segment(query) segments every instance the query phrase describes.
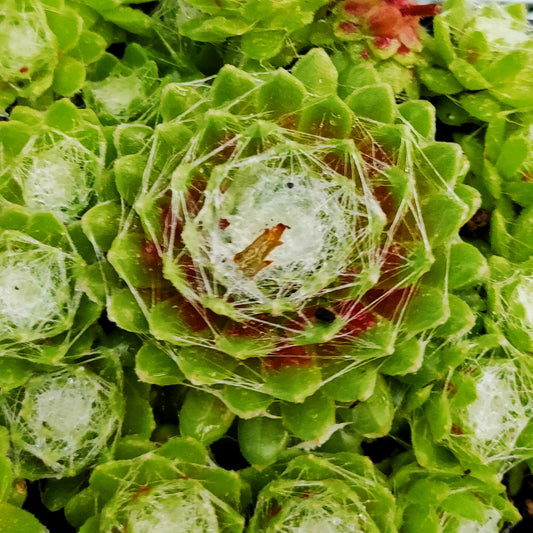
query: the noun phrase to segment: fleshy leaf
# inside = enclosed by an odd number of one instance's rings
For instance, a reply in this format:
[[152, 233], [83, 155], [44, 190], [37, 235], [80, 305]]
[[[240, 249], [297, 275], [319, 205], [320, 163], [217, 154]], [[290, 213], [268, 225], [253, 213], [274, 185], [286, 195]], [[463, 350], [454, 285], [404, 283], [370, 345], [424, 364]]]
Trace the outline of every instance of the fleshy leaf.
[[289, 439], [289, 434], [283, 426], [281, 420], [277, 419], [259, 417], [246, 420], [240, 420], [238, 428], [238, 434], [240, 450], [244, 457], [253, 465], [264, 466], [273, 463], [285, 448]]
[[298, 404], [288, 403], [281, 404], [281, 410], [283, 418], [283, 423], [287, 429], [297, 437], [306, 441], [317, 440], [324, 436], [329, 432], [335, 421], [335, 406], [334, 402], [320, 393], [318, 393], [305, 399], [303, 403]]
[[213, 395], [200, 390], [190, 389], [187, 393], [183, 404], [179, 412], [180, 430], [182, 435], [194, 438], [206, 445], [210, 444], [217, 440], [225, 434], [233, 421], [235, 415], [225, 406], [223, 402]]
[[177, 365], [167, 353], [157, 346], [152, 344], [146, 344], [137, 352], [135, 361], [136, 367], [136, 372], [140, 380], [147, 383], [164, 386], [180, 384], [185, 379]]

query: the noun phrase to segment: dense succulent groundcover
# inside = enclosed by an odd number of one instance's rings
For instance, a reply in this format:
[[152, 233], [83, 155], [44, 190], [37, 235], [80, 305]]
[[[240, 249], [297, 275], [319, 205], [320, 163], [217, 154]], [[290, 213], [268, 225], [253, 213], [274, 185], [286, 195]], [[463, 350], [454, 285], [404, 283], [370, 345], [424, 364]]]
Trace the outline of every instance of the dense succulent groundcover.
[[77, 531], [81, 533], [160, 532], [499, 533], [519, 521], [520, 486], [533, 461], [533, 225], [532, 107], [533, 43], [524, 5], [471, 5], [459, 0], [423, 6], [406, 0], [344, 0], [339, 2], [199, 1], [7, 0], [0, 8], [0, 110], [0, 532]]

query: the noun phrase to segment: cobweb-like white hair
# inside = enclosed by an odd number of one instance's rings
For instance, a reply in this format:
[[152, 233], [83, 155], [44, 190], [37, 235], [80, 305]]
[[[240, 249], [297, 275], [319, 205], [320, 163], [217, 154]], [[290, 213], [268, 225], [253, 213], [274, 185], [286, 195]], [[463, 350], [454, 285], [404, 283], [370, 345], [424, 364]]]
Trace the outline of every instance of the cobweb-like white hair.
[[24, 386], [0, 396], [0, 413], [10, 432], [12, 445], [10, 452], [15, 471], [24, 478], [35, 479], [46, 477], [59, 478], [71, 476], [92, 465], [106, 448], [121, 425], [121, 392], [118, 385], [102, 378], [80, 366], [75, 369], [66, 368], [32, 377]]
[[14, 178], [20, 185], [24, 202], [29, 208], [38, 211], [52, 211], [59, 219], [67, 224], [77, 219], [82, 212], [86, 210], [94, 193], [94, 184], [103, 167], [103, 155], [93, 153], [86, 148], [76, 139], [54, 131], [40, 139], [36, 138], [32, 139], [24, 149], [18, 161], [13, 167], [11, 172]]
[[46, 245], [24, 234], [14, 231], [4, 231], [0, 243], [0, 334], [5, 338], [24, 342], [47, 337], [63, 332], [70, 327], [81, 296], [80, 292], [76, 291], [72, 277], [72, 270], [76, 262], [74, 256], [60, 249]]

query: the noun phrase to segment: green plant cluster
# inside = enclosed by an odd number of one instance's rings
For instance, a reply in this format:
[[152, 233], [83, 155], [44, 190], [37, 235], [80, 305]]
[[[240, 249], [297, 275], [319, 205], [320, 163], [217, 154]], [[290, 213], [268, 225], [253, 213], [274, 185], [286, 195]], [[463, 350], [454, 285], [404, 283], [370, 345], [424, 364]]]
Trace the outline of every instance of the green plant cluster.
[[131, 2], [119, 0], [6, 0], [0, 7], [0, 110], [0, 478], [0, 531], [10, 533], [80, 532], [305, 533], [496, 533], [521, 517], [511, 501], [533, 460], [533, 220], [532, 104], [533, 42], [523, 5], [474, 7], [461, 0], [450, 0], [441, 8], [399, 0], [287, 1], [249, 0]]

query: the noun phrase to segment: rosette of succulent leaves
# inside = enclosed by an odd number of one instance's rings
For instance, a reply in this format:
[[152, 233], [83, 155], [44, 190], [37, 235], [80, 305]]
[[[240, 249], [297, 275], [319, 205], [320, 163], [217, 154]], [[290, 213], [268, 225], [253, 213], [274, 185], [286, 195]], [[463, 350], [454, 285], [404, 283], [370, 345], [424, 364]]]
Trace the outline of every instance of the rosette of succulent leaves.
[[20, 509], [26, 498], [26, 482], [38, 480], [43, 504], [53, 511], [62, 508], [74, 493], [81, 488], [91, 468], [110, 454], [122, 432], [138, 430], [123, 424], [128, 393], [118, 355], [113, 349], [95, 345], [96, 330], [88, 333], [76, 341], [66, 355], [64, 347], [52, 340], [45, 354], [23, 347], [16, 351], [13, 347], [1, 348], [0, 367], [2, 374], [0, 397], [0, 429], [2, 437], [2, 459], [0, 468], [2, 513], [0, 520], [3, 531], [12, 532], [24, 530], [29, 533], [44, 531], [41, 525]]
[[106, 142], [103, 130], [95, 114], [87, 109], [78, 109], [67, 100], [59, 100], [49, 107], [45, 113], [23, 106], [16, 106], [11, 112], [9, 121], [0, 124], [0, 148], [2, 156], [0, 164], [0, 174], [2, 182], [0, 193], [4, 199], [14, 204], [25, 206], [34, 213], [50, 212], [69, 227], [78, 223], [83, 213], [98, 200], [103, 200], [101, 192], [105, 187], [106, 175], [104, 171]]
[[243, 471], [242, 476], [250, 482], [256, 503], [247, 529], [248, 533], [271, 533], [275, 532], [292, 533], [304, 531], [325, 531], [339, 533], [357, 532], [374, 533], [397, 533], [397, 516], [395, 500], [388, 487], [387, 479], [378, 471], [367, 457], [345, 452], [334, 454], [302, 454], [284, 460], [261, 470], [250, 468]]
[[533, 36], [526, 17], [525, 5], [490, 4], [476, 10], [466, 2], [453, 0], [445, 3], [442, 14], [434, 18], [434, 38], [427, 41], [424, 51], [428, 64], [419, 68], [416, 74], [436, 104], [438, 118], [450, 127], [456, 141], [460, 142], [470, 161], [471, 171], [464, 182], [471, 184], [481, 192], [483, 210], [472, 228], [472, 238], [480, 238], [480, 244], [486, 248], [489, 240], [492, 252], [517, 262], [525, 261], [533, 252], [531, 223], [533, 197], [532, 168], [532, 127], [531, 98], [528, 90], [533, 80]]
[[177, 525], [184, 531], [193, 533], [242, 532], [244, 527], [243, 509], [250, 503], [250, 491], [245, 482], [235, 473], [216, 466], [210, 459], [206, 449], [193, 439], [174, 438], [156, 449], [155, 444], [143, 454], [127, 452], [128, 457], [98, 465], [91, 474], [88, 486], [70, 500], [65, 510], [67, 518], [82, 533], [104, 533], [126, 529], [139, 533], [175, 531]]
[[[360, 438], [386, 435], [391, 426], [395, 408], [386, 376], [410, 373], [420, 368], [429, 339], [463, 334], [474, 325], [473, 312], [452, 290], [479, 277], [487, 267], [476, 248], [460, 241], [457, 231], [479, 206], [478, 193], [461, 183], [468, 167], [458, 145], [434, 141], [434, 110], [428, 102], [412, 101], [397, 105], [391, 88], [384, 83], [356, 88], [344, 99], [338, 96], [337, 71], [323, 49], [314, 49], [298, 61], [290, 73], [284, 70], [254, 75], [226, 65], [210, 85], [204, 81], [166, 85], [159, 110], [163, 121], [153, 128], [143, 125], [120, 125], [113, 135], [118, 156], [113, 169], [120, 200], [98, 204], [83, 215], [82, 226], [97, 251], [104, 279], [109, 318], [126, 331], [152, 336], [137, 356], [139, 378], [160, 385], [186, 380], [200, 390], [191, 390], [180, 416], [199, 423], [187, 433], [208, 443], [223, 435], [235, 415], [269, 424], [307, 446], [319, 446], [337, 430], [355, 429]], [[203, 426], [197, 419], [199, 398], [213, 407]], [[463, 269], [463, 279], [457, 274], [455, 284], [448, 268], [450, 260]], [[271, 463], [289, 440], [281, 439], [276, 453], [260, 460]], [[336, 405], [344, 407], [342, 419], [336, 419]], [[120, 276], [107, 275], [109, 262]], [[476, 261], [462, 263], [461, 251]]]
[[288, 63], [297, 53], [297, 49], [290, 40], [296, 31], [304, 29], [312, 23], [317, 13], [327, 2], [323, 0], [315, 0], [305, 3], [294, 0], [277, 4], [262, 0], [248, 0], [244, 2], [211, 2], [172, 0], [163, 0], [154, 15], [159, 21], [157, 28], [162, 38], [171, 42], [179, 42], [185, 37], [194, 41], [217, 44], [219, 49], [227, 45], [235, 50], [238, 55], [254, 60], [271, 60], [278, 55], [282, 65]]
[[527, 21], [525, 4], [502, 5], [494, 3], [477, 8], [462, 0], [450, 0], [444, 4], [442, 13], [433, 20], [433, 38], [425, 43], [424, 53], [429, 65], [421, 65], [418, 70], [419, 78], [432, 95], [443, 95], [439, 100], [439, 115], [445, 123], [460, 125], [473, 119], [485, 122], [506, 111], [510, 113], [530, 108], [530, 98], [524, 88], [530, 85], [533, 74], [531, 67], [532, 46], [531, 33]]
[[3, 52], [0, 61], [0, 111], [4, 110], [17, 99], [20, 104], [28, 103], [38, 108], [44, 108], [52, 102], [55, 96], [71, 96], [78, 92], [83, 85], [86, 77], [86, 68], [101, 57], [109, 45], [124, 41], [126, 34], [123, 28], [140, 35], [149, 35], [153, 20], [139, 10], [135, 10], [118, 2], [54, 0], [5, 0], [0, 8], [0, 41]]
[[413, 459], [408, 452], [396, 458], [394, 473], [391, 479], [393, 493], [396, 497], [401, 533], [414, 533], [422, 530], [432, 533], [499, 533], [506, 523], [515, 523], [519, 518], [519, 513], [506, 496], [506, 487], [496, 480], [489, 480], [478, 477], [467, 470], [454, 472], [437, 468], [422, 468]]
[[[136, 339], [133, 335], [127, 342], [107, 335], [104, 346], [101, 330], [97, 323], [105, 302], [105, 291], [100, 297], [101, 281], [91, 284], [90, 261], [95, 252], [81, 230], [81, 213], [101, 197], [95, 190], [104, 190], [102, 174], [104, 141], [100, 126], [91, 112], [76, 109], [70, 102], [58, 101], [45, 114], [19, 105], [13, 109], [11, 121], [1, 124], [3, 196], [0, 206], [0, 422], [6, 437], [6, 461], [2, 465], [2, 501], [23, 505], [25, 480], [50, 479], [41, 483], [47, 506], [56, 510], [63, 506], [91, 467], [110, 450], [120, 434], [139, 434], [148, 439], [155, 425], [147, 397], [147, 387], [139, 384], [132, 369], [125, 368]], [[2, 515], [11, 525], [33, 531], [20, 513], [8, 507]], [[59, 478], [67, 479], [67, 490]], [[48, 202], [46, 206], [41, 202], [43, 195]]]
[[[101, 307], [85, 295], [80, 276], [86, 264], [79, 254], [65, 226], [49, 212], [34, 212], [24, 207], [3, 202], [0, 211], [0, 270], [2, 274], [0, 296], [1, 303], [0, 320], [2, 365], [23, 365], [23, 360], [59, 361], [76, 343], [81, 341], [91, 325], [100, 315]], [[2, 375], [2, 386], [7, 386], [14, 377], [10, 371]]]
[[97, 463], [113, 444], [113, 439], [119, 435], [124, 409], [122, 394], [122, 380], [120, 366], [111, 356], [105, 356], [102, 349], [102, 353], [88, 352], [77, 360], [70, 356], [68, 364], [55, 367], [35, 364], [26, 373], [26, 380], [18, 387], [2, 391], [0, 398], [0, 420], [9, 431], [10, 447], [8, 451], [14, 477], [31, 480], [50, 478], [58, 479], [73, 477]]
[[[411, 384], [411, 390], [407, 393], [403, 413], [409, 420], [414, 454], [419, 464], [424, 467], [459, 474], [465, 471], [488, 483], [502, 480], [504, 474], [519, 463], [533, 458], [533, 448], [531, 444], [532, 390], [532, 380], [531, 365], [526, 356], [509, 345], [501, 335], [489, 334], [473, 339], [470, 343], [470, 354], [461, 361], [457, 354], [446, 351], [442, 354], [443, 360], [439, 366], [440, 372], [431, 372], [429, 368], [404, 380]], [[475, 358], [471, 353], [479, 353]]]
[[103, 124], [111, 126], [131, 122], [151, 124], [155, 121], [162, 88], [172, 79], [181, 79], [176, 70], [166, 76], [162, 75], [154, 57], [159, 58], [155, 51], [135, 43], [130, 43], [125, 48], [123, 56], [120, 60], [113, 54], [106, 52], [91, 67], [88, 71], [87, 79], [82, 89], [82, 95], [87, 107], [93, 110]]

